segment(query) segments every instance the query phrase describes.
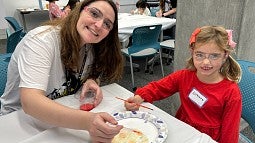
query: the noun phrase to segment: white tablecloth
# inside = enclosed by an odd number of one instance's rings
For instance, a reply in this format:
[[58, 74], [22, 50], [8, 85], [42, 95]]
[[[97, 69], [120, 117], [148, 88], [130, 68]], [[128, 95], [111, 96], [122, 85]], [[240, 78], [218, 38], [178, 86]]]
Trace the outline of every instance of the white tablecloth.
[[[89, 135], [87, 131], [79, 130], [68, 129], [59, 127], [52, 127], [45, 124], [27, 115], [21, 110], [0, 117], [0, 132], [1, 136], [0, 140], [4, 143], [68, 143], [89, 143]], [[209, 136], [200, 132], [187, 124], [182, 122], [158, 108], [152, 104], [148, 103], [142, 103], [145, 105], [154, 109], [154, 111], [140, 107], [141, 111], [148, 112], [164, 120], [167, 125], [168, 129], [168, 134], [165, 143], [216, 143]], [[104, 111], [111, 114], [116, 112], [125, 111], [124, 103], [114, 97], [117, 96], [125, 99], [133, 95], [131, 92], [125, 89], [117, 84], [110, 84], [102, 87], [104, 98], [100, 104], [90, 112], [100, 112]], [[72, 95], [55, 100], [58, 102], [70, 107], [74, 108], [78, 108], [78, 101]]]
[[118, 18], [118, 33], [132, 34], [134, 28], [141, 26], [153, 25], [162, 24], [162, 30], [164, 30], [170, 28], [175, 25], [176, 21], [176, 19], [172, 19], [163, 17], [157, 17], [141, 15], [132, 15], [128, 13], [119, 13]]
[[[163, 17], [157, 17], [141, 15], [132, 15], [128, 13], [118, 13], [118, 29], [119, 37], [121, 42], [125, 42], [130, 36], [135, 28], [141, 26], [153, 25], [162, 24], [162, 30], [168, 29], [175, 25], [176, 23], [176, 19], [172, 19]], [[161, 31], [161, 41], [163, 37], [163, 34]]]

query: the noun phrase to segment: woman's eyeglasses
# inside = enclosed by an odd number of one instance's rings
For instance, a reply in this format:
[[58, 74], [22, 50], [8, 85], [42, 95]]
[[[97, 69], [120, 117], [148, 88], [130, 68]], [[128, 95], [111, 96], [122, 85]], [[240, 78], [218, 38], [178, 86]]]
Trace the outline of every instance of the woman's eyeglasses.
[[215, 61], [221, 58], [222, 56], [222, 54], [220, 53], [205, 53], [196, 51], [196, 52], [193, 53], [194, 57], [197, 61], [202, 61], [207, 58], [208, 59], [211, 61]]
[[109, 31], [112, 30], [113, 26], [113, 22], [110, 22], [112, 21], [106, 18], [105, 19], [101, 11], [98, 9], [94, 7], [90, 7], [86, 6], [85, 8], [84, 6], [84, 10], [88, 12], [88, 14], [94, 19], [92, 20], [99, 21], [103, 19], [103, 28]]

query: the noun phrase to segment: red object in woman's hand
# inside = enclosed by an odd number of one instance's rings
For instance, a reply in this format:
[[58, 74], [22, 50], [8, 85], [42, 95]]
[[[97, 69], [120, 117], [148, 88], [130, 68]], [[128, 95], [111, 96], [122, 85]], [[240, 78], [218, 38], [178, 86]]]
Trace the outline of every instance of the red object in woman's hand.
[[80, 110], [89, 111], [93, 109], [94, 107], [94, 105], [90, 103], [88, 103], [80, 105]]

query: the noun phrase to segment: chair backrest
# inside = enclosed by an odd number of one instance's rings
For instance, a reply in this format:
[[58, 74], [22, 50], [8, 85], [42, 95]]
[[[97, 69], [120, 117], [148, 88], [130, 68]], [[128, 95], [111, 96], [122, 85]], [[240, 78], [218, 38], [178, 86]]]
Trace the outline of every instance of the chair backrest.
[[23, 28], [14, 17], [5, 17], [5, 18], [14, 30], [15, 31], [20, 30], [18, 29], [23, 29]]
[[0, 95], [1, 97], [3, 93], [6, 85], [7, 77], [7, 71], [9, 62], [11, 57], [11, 53], [8, 53], [4, 54], [0, 54], [0, 82], [1, 80], [0, 85]]
[[129, 54], [135, 53], [145, 49], [148, 48], [160, 49], [159, 37], [161, 30], [162, 25], [152, 25], [150, 26], [146, 26], [138, 27], [133, 30], [132, 37], [132, 44], [128, 49]]
[[239, 85], [242, 95], [242, 117], [251, 127], [254, 133], [255, 133], [255, 62], [253, 62], [242, 60], [237, 60], [242, 70], [242, 77], [240, 83], [239, 81]]
[[160, 10], [159, 6], [157, 7], [150, 7], [151, 16], [155, 16], [154, 17], [156, 16], [156, 12]]
[[13, 53], [17, 45], [20, 41], [22, 38], [21, 36], [23, 29], [18, 29], [20, 30], [16, 31], [9, 35], [9, 37], [7, 39], [7, 46], [6, 53]]

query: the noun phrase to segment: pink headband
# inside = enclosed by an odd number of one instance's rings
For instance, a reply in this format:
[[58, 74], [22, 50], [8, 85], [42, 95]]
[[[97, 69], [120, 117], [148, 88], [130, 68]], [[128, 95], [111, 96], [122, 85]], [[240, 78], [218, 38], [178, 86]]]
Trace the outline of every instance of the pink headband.
[[[234, 49], [236, 45], [236, 44], [232, 39], [232, 31], [234, 30], [226, 30], [228, 34], [228, 44], [230, 47]], [[196, 41], [196, 37], [198, 33], [199, 34], [201, 30], [200, 28], [196, 28], [192, 34], [191, 35], [189, 43], [190, 45]]]
[[230, 47], [234, 49], [236, 45], [236, 44], [232, 39], [232, 31], [234, 30], [226, 30], [228, 34], [228, 43]]

